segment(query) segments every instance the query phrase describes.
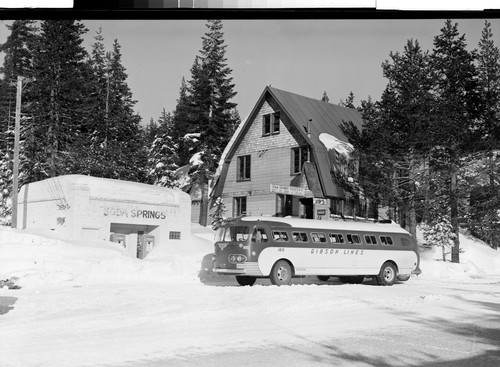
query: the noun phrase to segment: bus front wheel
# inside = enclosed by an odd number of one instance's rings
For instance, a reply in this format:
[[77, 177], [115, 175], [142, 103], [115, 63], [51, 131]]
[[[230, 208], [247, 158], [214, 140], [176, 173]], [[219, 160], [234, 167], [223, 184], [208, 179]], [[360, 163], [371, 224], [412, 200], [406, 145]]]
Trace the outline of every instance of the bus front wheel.
[[278, 260], [274, 265], [271, 271], [270, 278], [272, 284], [280, 286], [283, 285], [288, 285], [291, 283], [292, 275], [292, 267], [287, 261], [283, 260]]
[[236, 279], [239, 285], [244, 286], [252, 286], [256, 282], [256, 278], [255, 277], [245, 276], [236, 276]]
[[387, 262], [382, 265], [379, 275], [377, 277], [377, 281], [379, 285], [391, 286], [395, 283], [397, 276], [397, 270], [394, 264], [390, 262]]

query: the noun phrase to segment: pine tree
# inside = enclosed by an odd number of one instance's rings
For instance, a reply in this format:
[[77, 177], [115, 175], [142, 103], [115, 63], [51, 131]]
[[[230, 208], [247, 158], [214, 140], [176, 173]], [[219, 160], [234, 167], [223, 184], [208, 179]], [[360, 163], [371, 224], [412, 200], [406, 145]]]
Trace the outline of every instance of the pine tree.
[[329, 102], [329, 98], [326, 91], [324, 91], [321, 100], [325, 102]]
[[[185, 164], [195, 153], [201, 158], [201, 164], [192, 165], [190, 172], [191, 181], [201, 189], [202, 195], [200, 214], [200, 223], [206, 227], [207, 222], [208, 200], [208, 186], [218, 165], [219, 160], [224, 148], [229, 141], [239, 121], [239, 116], [235, 112], [236, 104], [230, 101], [236, 94], [230, 75], [232, 71], [227, 64], [227, 60], [225, 56], [226, 46], [223, 39], [222, 24], [221, 20], [208, 20], [207, 25], [208, 30], [202, 38], [202, 48], [191, 69], [191, 79], [188, 83], [186, 89], [181, 88], [181, 94], [174, 118], [175, 123], [174, 132], [176, 139], [183, 139], [180, 154], [181, 164]], [[188, 143], [185, 134], [199, 134], [199, 138]], [[178, 124], [184, 124], [183, 128]]]
[[224, 202], [222, 198], [218, 197], [216, 200], [214, 205], [215, 209], [213, 213], [211, 215], [212, 219], [211, 226], [213, 230], [217, 230], [224, 222], [224, 221], [228, 219], [224, 215], [227, 210], [227, 209]]
[[441, 247], [442, 251], [442, 260], [446, 261], [448, 256], [451, 252], [454, 245], [455, 234], [449, 220], [450, 219], [446, 216], [439, 217], [430, 224], [423, 225], [423, 235], [428, 245], [437, 247]]
[[[354, 178], [357, 185], [353, 185], [347, 182], [340, 180], [339, 177], [335, 177], [336, 182], [340, 184], [355, 197], [361, 197], [361, 195], [369, 199], [372, 204], [372, 215], [378, 218], [378, 206], [384, 202], [388, 202], [392, 194], [391, 173], [394, 169], [392, 159], [387, 150], [388, 131], [384, 129], [381, 123], [380, 113], [378, 103], [374, 103], [370, 97], [366, 100], [362, 100], [361, 105], [358, 109], [362, 115], [363, 119], [363, 126], [361, 130], [351, 122], [345, 122], [340, 125], [341, 129], [355, 149], [359, 158], [358, 171]], [[362, 192], [355, 187], [359, 186], [362, 190]]]
[[460, 158], [475, 147], [473, 143], [478, 137], [479, 130], [475, 124], [480, 110], [476, 68], [474, 64], [474, 53], [469, 52], [466, 47], [465, 35], [459, 35], [457, 23], [453, 24], [451, 20], [447, 20], [439, 35], [434, 38], [434, 48], [432, 54], [432, 67], [436, 74], [435, 95], [437, 100], [436, 107], [437, 120], [431, 127], [431, 135], [435, 145], [443, 148], [446, 155], [450, 186], [449, 193], [450, 222], [454, 233], [454, 246], [452, 252], [452, 262], [459, 262], [459, 219], [458, 174], [460, 163]]
[[500, 53], [494, 42], [490, 23], [486, 20], [477, 54], [477, 63], [481, 100], [483, 104], [481, 120], [482, 140], [477, 142], [482, 144], [481, 155], [486, 157], [482, 159], [475, 159], [471, 165], [479, 165], [482, 172], [477, 172], [478, 175], [484, 175], [488, 177], [488, 184], [476, 181], [477, 186], [471, 194], [471, 203], [470, 212], [472, 221], [471, 225], [472, 230], [496, 249], [500, 240], [500, 218], [498, 212], [500, 205], [500, 187], [498, 180], [500, 161], [500, 156], [498, 152], [500, 148]]
[[35, 181], [50, 177], [73, 172], [75, 162], [79, 162], [74, 148], [81, 137], [82, 128], [88, 115], [84, 113], [84, 108], [88, 94], [87, 81], [89, 75], [86, 62], [87, 53], [82, 45], [83, 40], [82, 36], [87, 30], [83, 25], [73, 20], [47, 20], [41, 23], [41, 31], [35, 47], [33, 63], [34, 69], [33, 75], [36, 79], [31, 89], [33, 119], [30, 124], [25, 142], [25, 154], [28, 160], [25, 169], [28, 181]]
[[195, 126], [195, 122], [190, 117], [190, 99], [188, 93], [188, 88], [185, 80], [183, 76], [181, 83], [179, 98], [177, 102], [176, 108], [173, 114], [172, 138], [174, 143], [178, 145], [179, 165], [183, 166], [189, 163], [189, 160], [192, 154], [189, 149], [191, 148], [187, 146], [186, 147], [184, 139], [185, 135], [200, 130]]
[[175, 173], [179, 166], [177, 165], [178, 159], [177, 152], [178, 146], [173, 141], [171, 136], [172, 126], [172, 116], [163, 110], [162, 114], [158, 122], [158, 127], [156, 137], [153, 142], [148, 154], [149, 160], [148, 162], [149, 170], [148, 176], [152, 179], [152, 184], [160, 186], [173, 188], [179, 186]]
[[427, 136], [429, 125], [432, 118], [431, 113], [433, 104], [432, 89], [433, 81], [428, 52], [423, 52], [418, 41], [408, 40], [402, 54], [390, 52], [390, 60], [386, 60], [382, 65], [383, 74], [388, 80], [388, 84], [382, 95], [380, 105], [383, 129], [389, 133], [386, 140], [387, 150], [394, 164], [392, 173], [394, 188], [392, 192], [396, 195], [393, 199], [402, 215], [398, 221], [406, 226], [412, 235], [416, 238], [416, 213], [419, 194], [417, 190], [417, 182], [422, 180], [422, 169], [424, 160], [428, 156], [431, 146]]
[[[152, 146], [151, 145], [155, 139], [158, 134], [160, 129], [159, 124], [152, 118], [150, 118], [150, 123], [146, 126], [145, 131], [145, 141], [147, 145], [148, 146]], [[162, 115], [162, 116], [167, 113], [163, 110]]]
[[[27, 79], [32, 75], [32, 56], [31, 52], [36, 35], [36, 29], [34, 25], [34, 21], [26, 20], [15, 20], [11, 25], [7, 27], [11, 32], [4, 44], [0, 45], [0, 49], [5, 55], [0, 71], [1, 76], [0, 81], [0, 198], [0, 219], [5, 224], [10, 224], [12, 185], [14, 136], [14, 128], [16, 101], [17, 85], [17, 77], [20, 76]], [[26, 107], [21, 108], [21, 121], [22, 125], [26, 119]], [[30, 104], [25, 92], [22, 97], [24, 107]], [[26, 92], [26, 83], [24, 83], [25, 91]], [[24, 157], [21, 153], [21, 159]]]
[[112, 164], [107, 153], [108, 112], [109, 98], [109, 67], [108, 58], [104, 44], [104, 38], [102, 35], [102, 28], [99, 28], [94, 37], [95, 41], [91, 48], [90, 56], [88, 60], [88, 66], [91, 71], [91, 75], [87, 82], [89, 90], [88, 99], [88, 103], [86, 109], [91, 112], [86, 127], [86, 139], [82, 139], [83, 145], [80, 150], [80, 155], [78, 173], [99, 177], [113, 177], [109, 173]]
[[112, 52], [107, 55], [109, 85], [106, 99], [105, 134], [104, 143], [105, 156], [112, 165], [106, 173], [106, 177], [118, 179], [142, 182], [146, 182], [147, 147], [144, 146], [144, 132], [140, 126], [140, 116], [135, 113], [133, 109], [136, 102], [133, 98], [132, 93], [126, 81], [127, 77], [126, 70], [122, 63], [121, 46], [115, 38]]
[[[234, 86], [231, 75], [232, 71], [227, 64], [227, 60], [225, 54], [227, 46], [224, 43], [222, 28], [222, 22], [219, 20], [209, 20], [207, 24], [208, 31], [202, 39], [202, 50], [200, 51], [202, 59], [202, 70], [206, 75], [208, 83], [210, 101], [205, 107], [208, 114], [208, 119], [202, 119], [201, 132], [202, 134], [201, 139], [213, 150], [213, 154], [219, 158], [225, 146], [228, 142], [235, 127], [236, 122], [232, 118], [232, 112], [237, 105], [230, 100], [235, 97]], [[217, 163], [216, 161], [214, 166], [209, 167], [210, 170], [214, 170]]]
[[342, 100], [339, 102], [339, 106], [354, 109], [356, 108], [354, 104], [354, 95], [352, 91], [351, 91], [348, 96], [346, 100]]

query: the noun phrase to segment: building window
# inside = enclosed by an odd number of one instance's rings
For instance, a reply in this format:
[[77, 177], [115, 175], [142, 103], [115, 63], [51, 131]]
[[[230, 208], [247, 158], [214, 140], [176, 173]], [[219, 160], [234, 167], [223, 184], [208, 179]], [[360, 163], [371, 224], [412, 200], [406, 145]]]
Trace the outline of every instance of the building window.
[[180, 240], [181, 238], [181, 232], [177, 231], [170, 231], [169, 234], [169, 239], [171, 239]]
[[247, 200], [246, 202], [246, 197], [235, 197], [234, 200], [233, 212], [233, 216], [236, 217], [246, 215], [247, 207], [246, 209]]
[[276, 113], [263, 115], [263, 136], [267, 136], [277, 134], [279, 134], [280, 130], [280, 114], [281, 113], [277, 112]]
[[250, 180], [251, 164], [251, 155], [246, 155], [248, 156], [244, 156], [238, 157], [237, 178], [238, 181], [246, 180]]
[[308, 155], [308, 147], [306, 146], [304, 147], [292, 148], [292, 174], [296, 174], [301, 173], [303, 165], [307, 161]]

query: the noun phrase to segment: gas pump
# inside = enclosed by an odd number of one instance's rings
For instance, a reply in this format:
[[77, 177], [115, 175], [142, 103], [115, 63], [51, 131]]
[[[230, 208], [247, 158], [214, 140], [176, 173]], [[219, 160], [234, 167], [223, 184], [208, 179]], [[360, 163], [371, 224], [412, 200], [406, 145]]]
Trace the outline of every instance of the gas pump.
[[113, 242], [117, 243], [123, 246], [123, 248], [126, 248], [126, 238], [124, 234], [118, 233], [111, 233], [110, 237], [110, 241]]
[[155, 245], [155, 237], [151, 235], [139, 235], [138, 238], [137, 256], [140, 260], [147, 256], [148, 253], [151, 252]]

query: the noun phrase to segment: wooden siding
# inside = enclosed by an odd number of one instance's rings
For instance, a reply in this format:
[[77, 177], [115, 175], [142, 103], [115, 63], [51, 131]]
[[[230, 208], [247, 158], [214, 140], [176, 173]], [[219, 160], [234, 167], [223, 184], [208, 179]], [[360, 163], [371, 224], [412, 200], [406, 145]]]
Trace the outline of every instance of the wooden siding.
[[[264, 115], [279, 111], [271, 107], [272, 101], [266, 100], [261, 105], [259, 111], [254, 120], [250, 122], [249, 128], [235, 152], [229, 164], [228, 171], [223, 190], [222, 197], [226, 204], [228, 216], [233, 214], [233, 197], [247, 196], [247, 215], [257, 215], [275, 213], [276, 209], [276, 195], [270, 192], [270, 184], [289, 186], [291, 181], [294, 177], [291, 173], [291, 148], [306, 144], [300, 134], [289, 121], [284, 111], [280, 111], [280, 133], [268, 136], [262, 136], [262, 123]], [[238, 157], [246, 155], [251, 155], [251, 180], [237, 181]]]

